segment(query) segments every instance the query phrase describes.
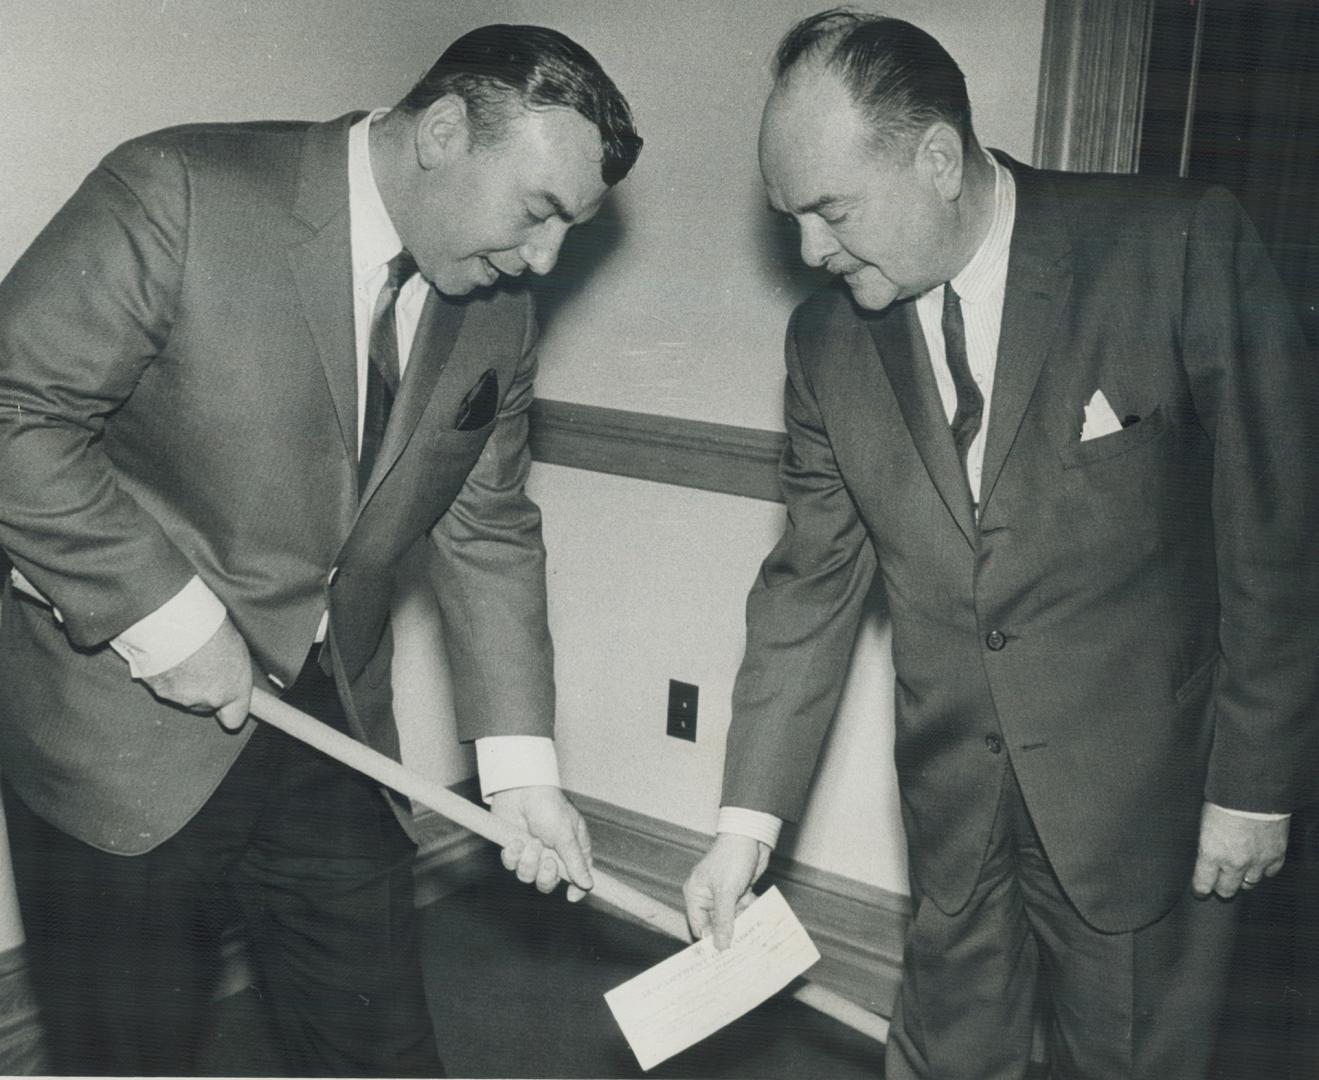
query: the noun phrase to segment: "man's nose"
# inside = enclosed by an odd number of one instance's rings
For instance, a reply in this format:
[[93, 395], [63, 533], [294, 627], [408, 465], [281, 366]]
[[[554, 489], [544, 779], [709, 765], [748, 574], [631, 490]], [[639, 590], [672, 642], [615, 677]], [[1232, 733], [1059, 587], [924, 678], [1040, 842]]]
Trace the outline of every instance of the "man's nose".
[[541, 224], [519, 251], [519, 255], [531, 270], [538, 275], [547, 274], [556, 264], [562, 244], [569, 227], [553, 218]]
[[838, 250], [838, 245], [831, 233], [820, 220], [807, 217], [800, 222], [800, 252], [802, 260], [810, 267], [815, 268], [823, 266], [827, 258]]

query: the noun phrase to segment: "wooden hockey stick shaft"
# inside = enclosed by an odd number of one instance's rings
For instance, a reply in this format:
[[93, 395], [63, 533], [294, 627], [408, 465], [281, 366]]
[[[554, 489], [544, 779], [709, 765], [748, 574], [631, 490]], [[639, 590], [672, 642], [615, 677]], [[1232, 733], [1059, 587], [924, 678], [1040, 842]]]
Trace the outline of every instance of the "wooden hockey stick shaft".
[[[250, 714], [352, 769], [388, 787], [502, 848], [517, 839], [530, 839], [516, 827], [434, 781], [423, 778], [387, 756], [339, 732], [257, 687], [253, 693]], [[594, 887], [589, 896], [645, 923], [664, 935], [689, 943], [692, 939], [685, 915], [598, 869], [592, 868]], [[827, 988], [807, 982], [792, 992], [796, 999], [837, 1021], [882, 1042], [888, 1037], [888, 1021]]]

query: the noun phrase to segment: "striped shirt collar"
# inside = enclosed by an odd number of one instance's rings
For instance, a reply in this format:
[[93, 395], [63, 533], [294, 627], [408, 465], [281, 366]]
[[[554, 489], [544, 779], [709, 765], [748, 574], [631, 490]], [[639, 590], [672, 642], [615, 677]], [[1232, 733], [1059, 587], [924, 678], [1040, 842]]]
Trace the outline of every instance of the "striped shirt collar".
[[974, 304], [990, 301], [1003, 292], [1005, 286], [1011, 238], [1015, 219], [1016, 199], [1015, 182], [1010, 172], [989, 151], [981, 150], [994, 169], [995, 183], [992, 220], [985, 238], [969, 262], [951, 281], [954, 290], [963, 302]]

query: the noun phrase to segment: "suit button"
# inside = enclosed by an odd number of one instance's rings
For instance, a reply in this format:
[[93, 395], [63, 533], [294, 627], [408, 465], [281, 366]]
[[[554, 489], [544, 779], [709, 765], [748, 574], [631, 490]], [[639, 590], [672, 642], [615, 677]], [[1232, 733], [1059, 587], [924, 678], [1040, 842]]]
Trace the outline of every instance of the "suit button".
[[985, 744], [991, 753], [998, 754], [1002, 751], [1002, 743], [1000, 739], [997, 735], [992, 734], [985, 736]]
[[999, 651], [1003, 649], [1007, 642], [1006, 636], [1000, 630], [993, 630], [986, 636], [986, 644], [989, 649], [993, 651]]
[[327, 576], [327, 586], [333, 586], [339, 574], [339, 568], [336, 564], [329, 572]]

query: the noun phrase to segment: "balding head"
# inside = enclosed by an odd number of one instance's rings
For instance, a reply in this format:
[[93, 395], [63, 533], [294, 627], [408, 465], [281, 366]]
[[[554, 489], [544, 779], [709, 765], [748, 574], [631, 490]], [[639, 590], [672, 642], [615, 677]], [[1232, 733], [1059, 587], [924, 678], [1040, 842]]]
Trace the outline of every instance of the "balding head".
[[777, 87], [791, 82], [798, 73], [808, 69], [825, 70], [839, 80], [864, 118], [873, 149], [910, 155], [924, 132], [935, 122], [946, 123], [960, 136], [965, 151], [975, 143], [964, 76], [954, 60], [932, 35], [903, 20], [834, 8], [809, 17], [795, 24], [785, 35], [775, 55], [774, 70]]

